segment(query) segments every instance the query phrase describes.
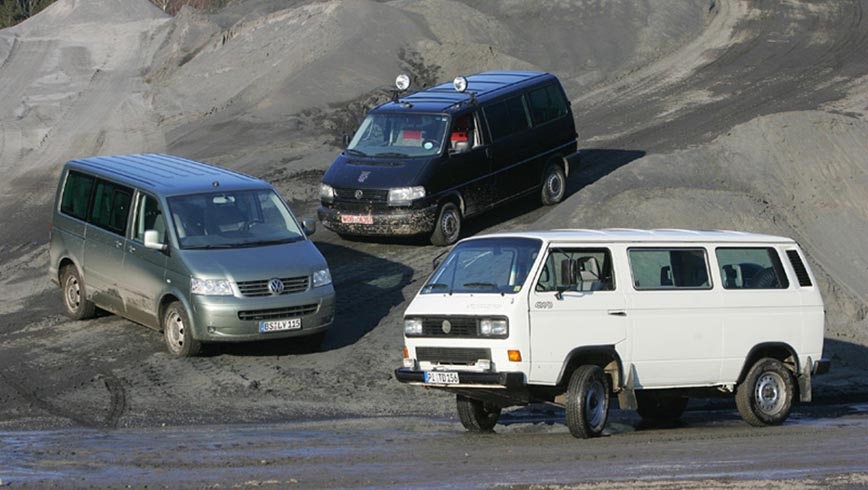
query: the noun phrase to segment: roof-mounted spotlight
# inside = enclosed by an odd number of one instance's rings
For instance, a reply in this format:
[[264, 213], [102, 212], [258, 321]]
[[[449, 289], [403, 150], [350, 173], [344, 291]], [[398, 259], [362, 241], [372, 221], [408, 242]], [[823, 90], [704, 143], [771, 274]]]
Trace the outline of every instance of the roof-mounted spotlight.
[[453, 86], [456, 91], [460, 93], [464, 93], [467, 89], [468, 84], [466, 78], [462, 76], [457, 76], [453, 81]]
[[409, 87], [411, 81], [409, 75], [401, 73], [403, 74], [398, 75], [395, 81], [396, 88], [400, 91], [406, 91]]

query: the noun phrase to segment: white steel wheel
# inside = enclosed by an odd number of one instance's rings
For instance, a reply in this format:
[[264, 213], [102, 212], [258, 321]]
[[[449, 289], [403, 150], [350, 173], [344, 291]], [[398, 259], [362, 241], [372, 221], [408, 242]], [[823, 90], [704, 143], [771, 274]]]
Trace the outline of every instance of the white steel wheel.
[[563, 200], [566, 192], [566, 177], [563, 169], [559, 164], [552, 163], [547, 166], [543, 180], [543, 184], [541, 192], [541, 201], [543, 205], [551, 205], [556, 204]]

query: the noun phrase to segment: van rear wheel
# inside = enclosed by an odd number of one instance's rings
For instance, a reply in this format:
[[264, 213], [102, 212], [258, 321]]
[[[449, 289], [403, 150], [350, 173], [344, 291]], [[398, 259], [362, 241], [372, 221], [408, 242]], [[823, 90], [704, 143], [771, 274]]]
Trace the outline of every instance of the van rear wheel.
[[607, 422], [610, 390], [607, 378], [600, 367], [593, 365], [581, 365], [572, 373], [567, 390], [566, 409], [566, 423], [572, 435], [578, 438], [600, 437]]
[[163, 327], [164, 339], [168, 349], [171, 354], [176, 357], [181, 358], [194, 356], [198, 354], [201, 348], [201, 342], [193, 338], [193, 334], [189, 318], [183, 305], [180, 302], [176, 301], [170, 304], [166, 309], [163, 316]]
[[541, 201], [543, 205], [551, 205], [556, 204], [563, 200], [566, 190], [566, 179], [564, 171], [562, 167], [554, 162], [548, 165], [544, 174], [541, 195]]
[[485, 405], [482, 401], [471, 399], [459, 394], [456, 398], [457, 409], [461, 423], [468, 431], [475, 432], [488, 432], [492, 431], [498, 420], [501, 412], [500, 408], [492, 407]]
[[735, 397], [738, 410], [744, 420], [754, 426], [779, 425], [787, 419], [793, 404], [795, 389], [793, 374], [781, 361], [773, 358], [762, 358], [753, 365], [742, 384], [737, 388]]
[[457, 205], [451, 202], [446, 202], [440, 209], [433, 233], [431, 237], [431, 243], [436, 246], [445, 246], [450, 245], [456, 242], [460, 236], [462, 216], [460, 211]]
[[87, 299], [85, 285], [77, 269], [74, 265], [67, 265], [62, 269], [61, 278], [61, 282], [65, 308], [68, 316], [76, 320], [88, 319], [94, 316], [96, 311], [96, 307], [94, 303]]

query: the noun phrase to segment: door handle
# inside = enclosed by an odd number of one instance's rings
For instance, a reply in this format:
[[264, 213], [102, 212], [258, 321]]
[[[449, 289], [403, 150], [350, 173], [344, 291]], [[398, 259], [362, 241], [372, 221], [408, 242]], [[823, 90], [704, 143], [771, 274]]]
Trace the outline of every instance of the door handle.
[[128, 252], [130, 253], [134, 253], [136, 250], [137, 249], [133, 246], [131, 246], [128, 248]]
[[116, 241], [115, 243], [115, 247], [118, 248], [122, 248], [123, 244], [124, 243], [120, 241]]
[[621, 310], [609, 310], [608, 313], [609, 315], [616, 316], [626, 317], [627, 315], [625, 311]]

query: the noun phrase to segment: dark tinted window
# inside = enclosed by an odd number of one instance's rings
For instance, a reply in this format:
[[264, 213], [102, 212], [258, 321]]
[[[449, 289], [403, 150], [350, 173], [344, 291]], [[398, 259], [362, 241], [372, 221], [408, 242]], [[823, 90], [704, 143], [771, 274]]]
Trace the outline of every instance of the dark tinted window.
[[91, 176], [75, 172], [70, 172], [65, 183], [61, 201], [60, 210], [63, 213], [84, 220], [87, 215], [87, 210], [95, 178]]
[[528, 98], [531, 114], [534, 125], [538, 125], [558, 118], [567, 114], [567, 102], [561, 90], [554, 84], [528, 92]]
[[528, 116], [525, 109], [521, 95], [507, 100], [490, 105], [484, 109], [490, 132], [493, 141], [526, 129], [529, 127], [529, 123]]
[[777, 251], [772, 247], [722, 247], [715, 249], [725, 289], [779, 289], [788, 287], [788, 281], [784, 272]]
[[795, 250], [787, 250], [786, 253], [794, 270], [795, 270], [798, 280], [800, 286], [805, 287], [813, 286], [806, 267], [797, 251]]
[[104, 229], [120, 234], [124, 234], [128, 217], [132, 194], [131, 189], [107, 181], [97, 180], [94, 194], [93, 205], [88, 218], [88, 222]]
[[689, 288], [710, 289], [710, 284], [705, 249], [634, 249], [629, 249], [629, 254], [634, 285], [635, 289]]

